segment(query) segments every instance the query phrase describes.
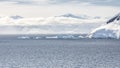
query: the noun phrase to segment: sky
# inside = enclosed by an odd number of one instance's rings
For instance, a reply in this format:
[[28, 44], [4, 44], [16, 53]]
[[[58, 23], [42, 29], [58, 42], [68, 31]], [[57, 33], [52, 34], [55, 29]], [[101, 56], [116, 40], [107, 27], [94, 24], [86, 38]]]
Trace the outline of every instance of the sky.
[[119, 13], [120, 7], [120, 0], [0, 0], [0, 16], [4, 16], [19, 15], [25, 17], [46, 17], [57, 16], [69, 13], [76, 14], [80, 14], [92, 16], [99, 16], [104, 17], [113, 16], [115, 14]]
[[[94, 29], [103, 25], [105, 25], [107, 20], [120, 12], [120, 0], [0, 0], [0, 34], [53, 34], [60, 33], [58, 34], [64, 33], [89, 33]], [[71, 14], [74, 16], [80, 17], [80, 20], [79, 18], [67, 17], [63, 17], [64, 15], [68, 15], [66, 14]], [[12, 18], [16, 15], [24, 17], [22, 18], [16, 19]], [[84, 17], [85, 15], [85, 18], [81, 18], [83, 16]], [[98, 17], [100, 18], [95, 18]]]

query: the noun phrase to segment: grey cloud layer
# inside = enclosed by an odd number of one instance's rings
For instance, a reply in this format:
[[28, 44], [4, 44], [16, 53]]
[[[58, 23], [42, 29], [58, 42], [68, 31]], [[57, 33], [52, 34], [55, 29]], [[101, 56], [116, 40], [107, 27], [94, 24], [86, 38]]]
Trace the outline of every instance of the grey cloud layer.
[[40, 4], [44, 3], [51, 4], [60, 4], [64, 3], [73, 2], [78, 3], [78, 4], [83, 2], [87, 2], [91, 4], [100, 5], [114, 6], [120, 6], [120, 0], [0, 0], [1, 1], [15, 2], [17, 3], [15, 4]]

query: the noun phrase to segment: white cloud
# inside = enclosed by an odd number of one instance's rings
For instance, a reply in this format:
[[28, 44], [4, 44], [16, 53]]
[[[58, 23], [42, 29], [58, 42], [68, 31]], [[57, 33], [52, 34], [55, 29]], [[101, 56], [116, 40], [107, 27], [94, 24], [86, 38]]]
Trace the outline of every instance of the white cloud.
[[[74, 18], [60, 17], [56, 17], [40, 18], [26, 18], [18, 19], [14, 19], [7, 17], [3, 17], [5, 18], [0, 18], [0, 23], [1, 21], [0, 26], [1, 34], [28, 34], [32, 33], [30, 34], [34, 33], [47, 34], [45, 33], [49, 34], [54, 33], [54, 34], [57, 33], [88, 33], [93, 29], [99, 26], [105, 22], [105, 19], [80, 19]], [[6, 29], [3, 29], [4, 28]]]

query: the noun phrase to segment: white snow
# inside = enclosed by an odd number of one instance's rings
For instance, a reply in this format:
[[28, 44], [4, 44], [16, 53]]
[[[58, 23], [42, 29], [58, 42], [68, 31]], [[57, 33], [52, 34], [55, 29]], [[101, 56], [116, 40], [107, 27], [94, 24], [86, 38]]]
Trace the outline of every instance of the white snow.
[[55, 36], [48, 36], [45, 38], [50, 39], [57, 39], [59, 37]]
[[99, 27], [92, 31], [89, 37], [92, 38], [112, 38], [119, 39], [120, 37], [120, 20], [118, 18], [120, 18], [120, 13], [116, 18], [116, 19], [113, 20], [112, 18], [110, 23], [109, 21], [109, 24], [107, 24], [103, 26]]

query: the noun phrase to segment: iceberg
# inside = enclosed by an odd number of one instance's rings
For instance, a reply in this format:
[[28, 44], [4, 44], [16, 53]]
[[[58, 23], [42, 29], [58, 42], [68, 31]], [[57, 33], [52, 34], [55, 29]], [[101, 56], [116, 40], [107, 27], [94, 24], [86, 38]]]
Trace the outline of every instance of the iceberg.
[[46, 39], [58, 39], [58, 37], [56, 36], [47, 36]]
[[28, 36], [22, 36], [18, 37], [18, 39], [30, 39], [30, 37]]
[[106, 24], [95, 29], [90, 33], [89, 37], [92, 38], [111, 38], [120, 39], [120, 12], [119, 14], [115, 16], [109, 20], [108, 20]]

